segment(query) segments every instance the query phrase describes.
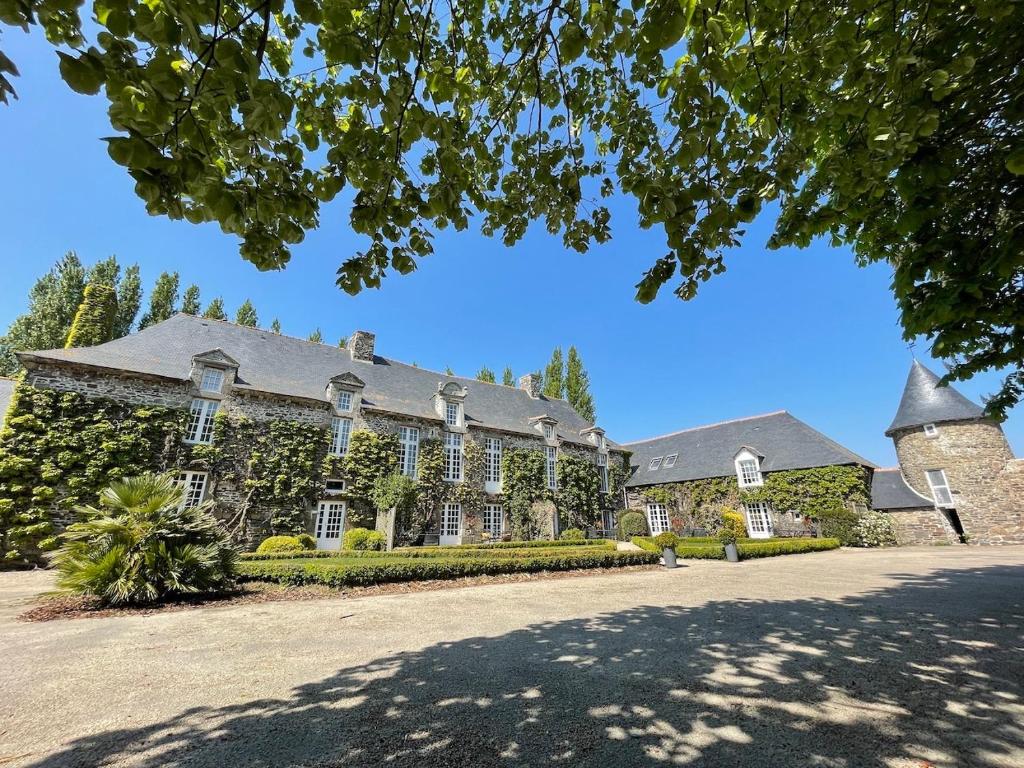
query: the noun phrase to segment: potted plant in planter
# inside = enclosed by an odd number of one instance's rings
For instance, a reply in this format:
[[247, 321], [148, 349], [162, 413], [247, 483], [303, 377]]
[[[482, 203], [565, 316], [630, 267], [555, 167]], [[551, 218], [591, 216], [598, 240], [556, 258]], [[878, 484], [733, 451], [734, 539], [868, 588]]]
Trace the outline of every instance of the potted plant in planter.
[[718, 534], [718, 538], [725, 548], [726, 559], [730, 562], [739, 562], [738, 551], [736, 543], [738, 539], [746, 535], [746, 527], [742, 515], [727, 506], [722, 512], [722, 524]]
[[718, 539], [724, 546], [726, 558], [728, 562], [739, 562], [738, 551], [736, 544], [737, 537], [735, 531], [728, 527], [723, 527], [718, 534]]
[[654, 538], [654, 542], [662, 550], [663, 563], [666, 568], [678, 568], [676, 554], [674, 548], [678, 542], [678, 538], [673, 532], [663, 532]]

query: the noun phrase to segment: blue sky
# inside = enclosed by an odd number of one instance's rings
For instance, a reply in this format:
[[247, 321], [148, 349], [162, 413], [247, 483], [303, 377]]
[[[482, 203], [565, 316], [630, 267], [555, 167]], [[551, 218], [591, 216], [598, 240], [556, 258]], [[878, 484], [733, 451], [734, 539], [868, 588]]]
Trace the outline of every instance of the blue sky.
[[[667, 290], [650, 306], [636, 304], [633, 287], [647, 267], [666, 251], [662, 233], [638, 229], [633, 204], [623, 199], [613, 203], [613, 241], [584, 255], [568, 252], [538, 225], [513, 249], [470, 230], [438, 233], [435, 252], [412, 276], [392, 276], [381, 289], [350, 298], [333, 285], [337, 266], [366, 243], [348, 231], [344, 206], [326, 208], [321, 227], [293, 250], [292, 264], [282, 272], [261, 273], [238, 257], [236, 241], [213, 225], [198, 226], [148, 216], [127, 175], [110, 161], [99, 137], [112, 135], [101, 98], [75, 95], [58, 79], [56, 54], [39, 34], [5, 30], [3, 48], [23, 73], [14, 83], [21, 99], [0, 110], [0, 146], [6, 147], [0, 187], [0, 329], [23, 311], [29, 286], [65, 252], [74, 249], [87, 264], [115, 253], [123, 263], [139, 262], [147, 288], [162, 270], [179, 270], [183, 284], [199, 282], [206, 300], [222, 294], [230, 315], [247, 296], [253, 300], [264, 326], [278, 316], [286, 333], [303, 337], [318, 326], [330, 343], [358, 328], [376, 332], [378, 354], [437, 370], [450, 366], [458, 375], [473, 376], [482, 364], [499, 373], [508, 364], [518, 375], [543, 366], [554, 346], [576, 344], [590, 373], [600, 423], [615, 440], [626, 441], [711, 422], [785, 408], [853, 450], [882, 465], [895, 464], [893, 448], [883, 433], [895, 411], [912, 357], [901, 337], [887, 266], [856, 267], [850, 252], [820, 242], [805, 250], [767, 251], [764, 246], [774, 218], [769, 210], [750, 229], [741, 247], [727, 255], [728, 271], [705, 286], [694, 301], [682, 303]], [[999, 375], [988, 373], [958, 387], [975, 401], [998, 388]], [[1015, 449], [1024, 444], [1024, 422], [1018, 409], [1003, 426]], [[916, 354], [938, 373], [943, 370], [918, 343]]]

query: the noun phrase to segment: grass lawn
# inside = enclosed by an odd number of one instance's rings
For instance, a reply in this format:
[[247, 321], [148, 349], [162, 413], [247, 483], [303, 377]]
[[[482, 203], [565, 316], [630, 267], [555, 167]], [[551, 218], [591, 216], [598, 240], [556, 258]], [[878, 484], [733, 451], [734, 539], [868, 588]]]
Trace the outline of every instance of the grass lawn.
[[534, 547], [499, 547], [488, 549], [469, 547], [427, 547], [389, 552], [310, 552], [284, 556], [243, 556], [237, 569], [241, 580], [266, 581], [292, 585], [319, 584], [335, 587], [367, 586], [381, 583], [544, 571], [564, 571], [595, 568], [609, 568], [658, 563], [658, 554], [646, 551], [617, 552], [613, 541], [595, 544]]

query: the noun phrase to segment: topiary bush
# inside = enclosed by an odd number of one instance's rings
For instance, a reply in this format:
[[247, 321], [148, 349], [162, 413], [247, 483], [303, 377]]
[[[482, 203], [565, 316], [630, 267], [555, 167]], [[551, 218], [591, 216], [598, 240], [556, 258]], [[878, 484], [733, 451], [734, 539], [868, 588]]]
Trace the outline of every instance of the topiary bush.
[[719, 532], [719, 539], [724, 541], [723, 536], [733, 541], [746, 537], [747, 533], [745, 521], [743, 515], [731, 508], [727, 507], [723, 509], [721, 516], [721, 528]]
[[386, 538], [383, 533], [376, 531], [363, 528], [353, 528], [345, 533], [343, 539], [343, 549], [349, 550], [380, 551], [384, 549], [386, 542]]
[[294, 552], [302, 552], [305, 548], [296, 536], [278, 535], [265, 539], [257, 548], [257, 553]]
[[893, 546], [897, 545], [896, 530], [891, 516], [884, 512], [870, 511], [859, 516], [853, 528], [853, 534], [856, 546], [865, 547], [874, 547]]
[[585, 532], [577, 528], [569, 528], [561, 533], [559, 538], [563, 541], [578, 541], [585, 540], [586, 538]]
[[620, 520], [620, 531], [624, 539], [630, 539], [635, 536], [648, 536], [648, 527], [646, 517], [641, 511], [631, 510], [623, 514]]
[[668, 548], [673, 548], [678, 544], [680, 540], [678, 536], [671, 532], [664, 532], [654, 537], [654, 544], [661, 550]]
[[316, 541], [312, 535], [304, 533], [297, 536], [297, 540], [304, 550], [316, 550]]
[[221, 592], [233, 585], [237, 554], [227, 534], [210, 512], [214, 505], [211, 500], [196, 507], [184, 507], [185, 490], [169, 476], [148, 474], [111, 483], [99, 496], [98, 507], [80, 505], [75, 511], [84, 519], [69, 526], [64, 535], [64, 543], [54, 556], [59, 588], [70, 593], [93, 595], [110, 605], [151, 603], [174, 596]]

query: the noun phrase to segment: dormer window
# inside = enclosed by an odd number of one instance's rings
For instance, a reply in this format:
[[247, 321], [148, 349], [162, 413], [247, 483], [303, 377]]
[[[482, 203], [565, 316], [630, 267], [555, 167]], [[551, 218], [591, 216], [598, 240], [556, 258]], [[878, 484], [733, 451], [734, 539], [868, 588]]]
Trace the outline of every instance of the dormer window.
[[352, 392], [343, 390], [338, 393], [336, 401], [337, 410], [341, 412], [350, 412], [352, 409]]
[[664, 468], [670, 468], [675, 466], [677, 460], [678, 454], [672, 454], [665, 457], [663, 464]]
[[445, 421], [448, 426], [456, 427], [460, 425], [461, 407], [459, 403], [453, 402], [447, 402], [445, 409]]
[[221, 392], [223, 387], [224, 379], [224, 372], [222, 369], [210, 367], [204, 367], [200, 384], [200, 389], [205, 392]]
[[931, 438], [937, 437], [939, 433], [937, 426], [934, 423], [924, 424], [923, 430], [926, 437]]
[[758, 457], [748, 450], [744, 449], [736, 457], [735, 461], [738, 483], [740, 487], [754, 487], [763, 485], [763, 478]]
[[654, 471], [660, 468], [664, 457], [659, 456], [651, 459], [648, 467], [648, 471]]
[[543, 426], [543, 431], [545, 439], [550, 440], [554, 439], [554, 428], [552, 424], [544, 423]]

